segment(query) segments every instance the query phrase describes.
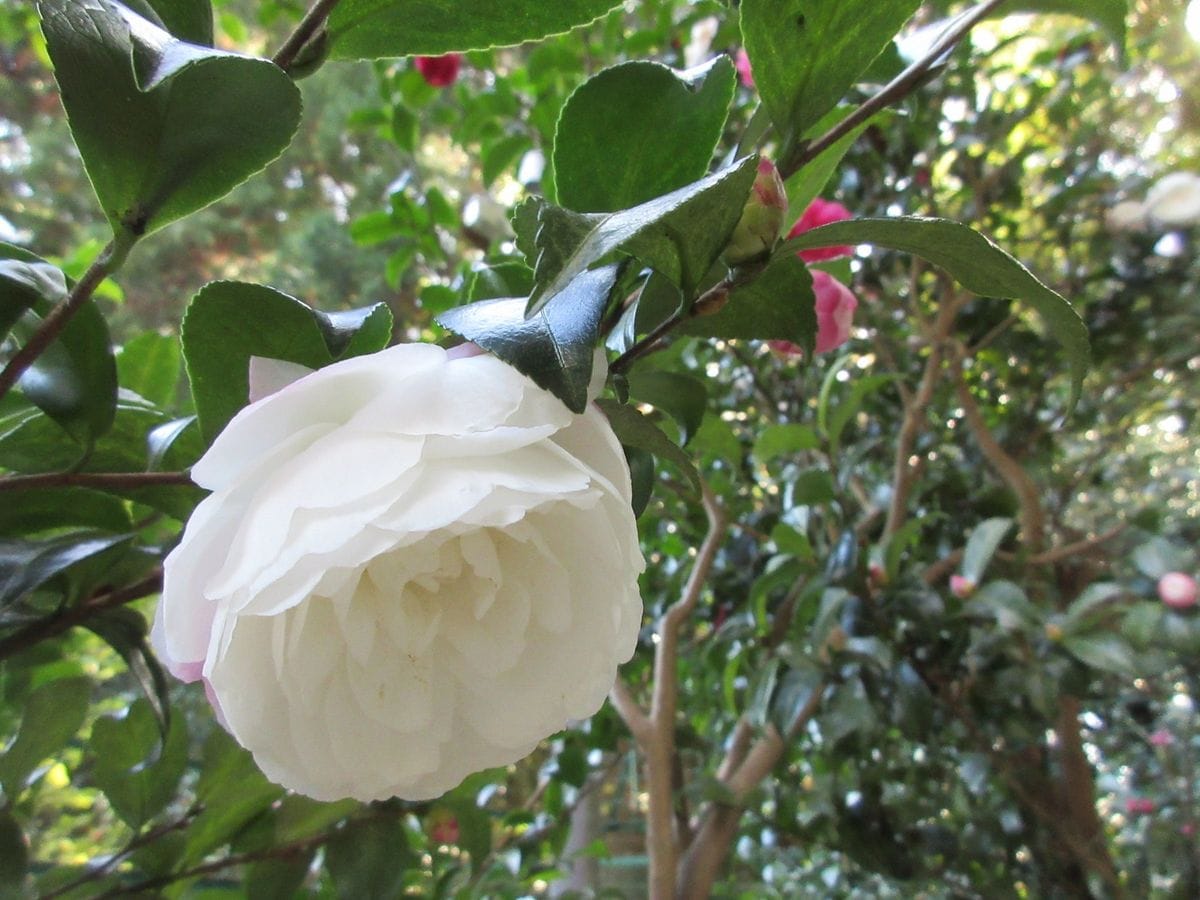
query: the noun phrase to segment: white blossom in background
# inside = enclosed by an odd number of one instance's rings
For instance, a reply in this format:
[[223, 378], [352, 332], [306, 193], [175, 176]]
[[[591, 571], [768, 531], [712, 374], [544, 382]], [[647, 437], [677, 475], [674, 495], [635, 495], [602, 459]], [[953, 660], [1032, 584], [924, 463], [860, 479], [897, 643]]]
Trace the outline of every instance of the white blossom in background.
[[1149, 218], [1159, 224], [1171, 227], [1191, 225], [1200, 222], [1200, 176], [1189, 172], [1174, 172], [1159, 179], [1148, 191], [1144, 205]]
[[1146, 226], [1146, 211], [1143, 204], [1135, 200], [1126, 200], [1116, 204], [1107, 211], [1105, 222], [1109, 231], [1115, 233], [1142, 231]]
[[456, 786], [469, 773], [517, 761], [569, 721], [594, 715], [635, 646], [643, 610], [636, 580], [644, 567], [630, 504], [630, 476], [621, 446], [598, 407], [574, 416], [560, 401], [494, 357], [415, 343], [340, 362], [315, 372], [258, 360], [251, 368], [256, 391], [271, 391], [236, 415], [192, 471], [194, 481], [213, 493], [194, 511], [179, 546], [169, 555], [152, 637], [156, 651], [179, 678], [203, 681], [220, 720], [271, 779], [317, 799], [433, 798]]
[[688, 69], [700, 65], [710, 58], [712, 44], [719, 30], [720, 22], [716, 16], [710, 16], [701, 19], [694, 23], [690, 31], [690, 41], [684, 48], [684, 68]]

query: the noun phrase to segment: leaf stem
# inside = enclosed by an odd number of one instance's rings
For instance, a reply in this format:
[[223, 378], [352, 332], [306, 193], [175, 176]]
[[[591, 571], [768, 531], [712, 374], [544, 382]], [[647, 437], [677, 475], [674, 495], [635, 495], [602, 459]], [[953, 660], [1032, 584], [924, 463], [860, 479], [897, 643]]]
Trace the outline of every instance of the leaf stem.
[[781, 177], [785, 180], [846, 135], [880, 111], [904, 98], [917, 89], [940, 58], [959, 43], [973, 27], [1000, 7], [1007, 0], [985, 0], [979, 5], [960, 16], [957, 21], [947, 28], [924, 56], [910, 65], [877, 93], [865, 101], [851, 113], [813, 141], [799, 143], [778, 166]]
[[188, 472], [99, 473], [61, 472], [15, 475], [0, 478], [0, 492], [52, 487], [88, 487], [103, 490], [118, 490], [157, 486], [185, 486], [194, 484]]
[[329, 15], [341, 0], [316, 0], [291, 34], [272, 58], [272, 62], [286, 72], [309, 42], [323, 26]]
[[625, 372], [639, 359], [653, 352], [662, 339], [681, 324], [723, 303], [724, 299], [733, 288], [744, 283], [744, 278], [731, 276], [722, 280], [699, 296], [694, 302], [677, 310], [614, 360], [610, 367], [610, 373], [621, 374]]
[[137, 238], [130, 234], [123, 233], [108, 244], [102, 251], [63, 301], [53, 307], [23, 347], [19, 349], [0, 372], [0, 398], [2, 398], [59, 335], [75, 315], [92, 296], [97, 287], [110, 275], [120, 268]]

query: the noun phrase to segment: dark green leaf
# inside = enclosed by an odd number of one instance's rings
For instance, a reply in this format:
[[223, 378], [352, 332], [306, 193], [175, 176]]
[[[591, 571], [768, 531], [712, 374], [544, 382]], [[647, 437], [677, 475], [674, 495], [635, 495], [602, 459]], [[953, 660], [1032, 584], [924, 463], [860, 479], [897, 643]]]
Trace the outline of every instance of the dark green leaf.
[[793, 503], [798, 506], [811, 505], [823, 505], [831, 502], [836, 498], [836, 494], [832, 477], [828, 471], [817, 469], [811, 469], [798, 475], [790, 487], [790, 495]]
[[993, 518], [981, 522], [972, 532], [968, 539], [959, 573], [975, 584], [982, 583], [984, 574], [994, 554], [1005, 536], [1012, 527], [1014, 520], [1006, 518]]
[[283, 843], [310, 837], [323, 832], [358, 809], [361, 805], [358, 801], [350, 799], [331, 802], [320, 802], [298, 794], [290, 794], [281, 801], [278, 807], [276, 818], [276, 838]]
[[495, 180], [515, 163], [531, 146], [530, 138], [523, 134], [508, 135], [485, 147], [482, 154], [481, 171], [484, 187], [490, 187]]
[[815, 343], [817, 324], [811, 274], [803, 262], [792, 253], [775, 255], [757, 278], [731, 291], [723, 308], [714, 314], [691, 319], [680, 330], [697, 336], [733, 339], [786, 340], [805, 348], [810, 353]]
[[245, 879], [246, 895], [257, 900], [291, 900], [304, 894], [302, 889], [315, 853], [315, 849], [303, 849], [284, 858], [258, 860], [246, 867]]
[[655, 478], [655, 469], [654, 456], [649, 452], [633, 447], [626, 446], [624, 450], [630, 470], [632, 490], [631, 506], [635, 516], [639, 518], [645, 510], [652, 495]]
[[41, 531], [70, 527], [95, 529], [116, 533], [124, 533], [132, 530], [132, 520], [124, 502], [117, 497], [89, 489], [68, 487], [22, 490], [19, 502], [0, 502], [0, 537], [31, 536]]
[[109, 0], [39, 0], [43, 28], [72, 131], [89, 176], [114, 233], [138, 238], [215, 201], [277, 157], [290, 141], [300, 120], [300, 93], [283, 71], [269, 62], [184, 43], [132, 11]]
[[209, 46], [213, 45], [213, 14], [210, 0], [139, 0], [139, 2], [126, 2], [126, 5], [148, 18], [152, 18], [139, 7], [145, 4], [157, 19], [159, 24], [176, 37], [184, 41]]
[[188, 745], [184, 716], [174, 716], [164, 744], [154, 710], [146, 700], [139, 698], [128, 708], [123, 717], [102, 716], [93, 726], [90, 747], [95, 760], [93, 774], [95, 783], [106, 795], [115, 812], [135, 830], [159, 812], [172, 800], [187, 763]]
[[130, 540], [130, 535], [105, 535], [72, 534], [39, 541], [15, 539], [0, 539], [0, 606], [6, 606], [81, 563]]
[[[815, 198], [822, 192], [845, 155], [865, 129], [879, 120], [882, 114], [877, 115], [861, 123], [789, 177], [785, 184], [789, 205], [786, 221], [790, 223], [795, 222]], [[804, 138], [813, 139], [823, 134], [858, 107], [846, 105], [835, 108], [825, 115], [806, 132]]]
[[964, 225], [946, 220], [911, 217], [899, 217], [887, 219], [854, 219], [817, 228], [787, 242], [776, 253], [789, 256], [799, 249], [846, 244], [866, 243], [914, 254], [944, 269], [970, 291], [981, 296], [1021, 300], [1030, 304], [1040, 315], [1049, 331], [1065, 348], [1072, 374], [1072, 398], [1077, 398], [1090, 361], [1088, 331], [1080, 316], [1066, 299], [1043, 284], [1019, 262], [984, 236]]
[[550, 298], [567, 287], [575, 277], [617, 251], [635, 257], [690, 292], [708, 272], [724, 247], [737, 223], [755, 177], [757, 160], [750, 156], [732, 166], [664, 196], [632, 208], [609, 214], [578, 214], [547, 205], [540, 208], [537, 238], [536, 290], [530, 299], [530, 312], [535, 311]]
[[700, 485], [698, 473], [689, 456], [676, 444], [669, 439], [663, 431], [648, 418], [633, 407], [602, 397], [598, 402], [607, 417], [616, 435], [623, 445], [648, 452], [675, 465], [698, 490]]
[[169, 741], [168, 732], [170, 725], [168, 684], [159, 662], [146, 642], [147, 624], [141, 613], [127, 607], [106, 611], [102, 615], [90, 617], [86, 622], [88, 628], [108, 643], [124, 660], [130, 673], [137, 682], [154, 717], [161, 734]]
[[1136, 660], [1133, 650], [1129, 644], [1116, 634], [1106, 633], [1072, 635], [1065, 637], [1062, 644], [1065, 649], [1082, 662], [1091, 667], [1115, 674], [1128, 676], [1136, 671]]
[[24, 884], [29, 862], [29, 849], [20, 825], [12, 815], [9, 809], [0, 810], [0, 897], [25, 897]]
[[472, 302], [485, 299], [527, 297], [533, 288], [533, 272], [528, 266], [518, 262], [506, 262], [482, 267], [473, 272], [467, 291], [467, 299]]
[[768, 426], [761, 431], [754, 445], [752, 453], [759, 464], [765, 465], [780, 456], [790, 456], [801, 451], [816, 449], [820, 443], [814, 430], [806, 425], [791, 423]]
[[526, 298], [485, 300], [448, 310], [437, 317], [439, 324], [488, 350], [561, 399], [573, 412], [582, 413], [586, 407], [598, 336], [598, 327], [617, 273], [617, 266], [607, 266], [582, 274], [531, 317], [525, 318]]
[[876, 374], [855, 379], [848, 396], [833, 404], [825, 425], [832, 455], [836, 455], [839, 449], [841, 436], [847, 424], [857, 415], [864, 401], [871, 393], [896, 380], [898, 376], [891, 374]]
[[377, 350], [385, 346], [391, 331], [391, 315], [381, 303], [364, 310], [325, 314], [288, 295], [261, 285], [232, 282], [214, 282], [204, 287], [190, 303], [182, 325], [183, 353], [204, 440], [209, 443], [235, 413], [247, 404], [249, 387], [249, 361], [252, 356], [288, 361], [315, 369], [331, 363], [335, 359]]
[[1148, 577], [1156, 580], [1166, 573], [1174, 571], [1186, 571], [1189, 565], [1189, 554], [1180, 547], [1160, 536], [1156, 536], [1137, 547], [1133, 553], [1133, 560], [1139, 571]]
[[6, 244], [0, 250], [0, 262], [0, 338], [4, 337], [25, 312], [43, 302], [49, 305], [55, 304], [66, 298], [67, 284], [64, 274], [56, 267], [44, 261], [28, 261], [18, 258], [8, 257]]
[[0, 782], [10, 802], [21, 793], [30, 775], [44, 759], [60, 750], [76, 733], [83, 723], [87, 710], [91, 684], [87, 678], [61, 678], [42, 685], [30, 693], [26, 701], [20, 729], [15, 740], [0, 759]]
[[568, 99], [558, 119], [553, 151], [558, 203], [580, 212], [613, 212], [631, 207], [690, 184], [707, 173], [714, 149], [721, 136], [735, 84], [734, 68], [727, 56], [720, 55], [704, 67], [680, 73], [658, 63], [639, 61], [622, 63], [602, 71], [585, 82]]
[[182, 354], [178, 338], [153, 332], [145, 332], [125, 344], [115, 358], [120, 385], [132, 391], [159, 407], [168, 408], [175, 402], [182, 365]]
[[326, 864], [339, 898], [346, 900], [359, 900], [370, 897], [395, 897], [403, 895], [404, 873], [412, 861], [403, 827], [397, 820], [371, 819], [348, 827], [337, 833], [326, 846]]
[[801, 135], [835, 105], [916, 10], [922, 0], [875, 0], [869, 3], [849, 3], [844, 0], [743, 0], [740, 7], [743, 41], [752, 64], [755, 83], [778, 130], [786, 139]]
[[419, 54], [430, 55], [515, 44], [563, 32], [596, 19], [618, 4], [612, 0], [510, 0], [501, 4], [491, 0], [344, 0], [333, 11], [328, 23], [332, 58], [353, 59], [395, 57]]
[[707, 405], [707, 391], [703, 382], [693, 376], [653, 369], [640, 369], [630, 373], [628, 377], [629, 395], [635, 399], [649, 404], [670, 415], [679, 425], [681, 432], [681, 443], [686, 446], [701, 425]]
[[541, 211], [547, 204], [543, 197], [531, 196], [524, 199], [512, 209], [510, 220], [515, 236], [516, 246], [525, 257], [527, 262], [531, 267], [536, 263], [539, 253], [536, 239], [539, 228], [539, 218]]

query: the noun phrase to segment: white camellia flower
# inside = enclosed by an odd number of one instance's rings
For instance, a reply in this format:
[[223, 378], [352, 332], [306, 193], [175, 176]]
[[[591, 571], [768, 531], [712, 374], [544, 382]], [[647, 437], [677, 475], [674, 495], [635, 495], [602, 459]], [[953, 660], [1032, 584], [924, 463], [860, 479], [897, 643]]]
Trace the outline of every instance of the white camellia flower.
[[1190, 172], [1175, 172], [1162, 177], [1151, 187], [1146, 196], [1145, 207], [1149, 216], [1160, 224], [1173, 227], [1190, 225], [1200, 222], [1200, 176]]
[[575, 416], [553, 396], [494, 356], [449, 352], [433, 345], [403, 345], [309, 373], [300, 367], [258, 360], [251, 366], [254, 390], [276, 390], [238, 413], [191, 472], [196, 483], [213, 492], [194, 511], [179, 545], [166, 560], [164, 589], [153, 627], [153, 646], [172, 671], [184, 680], [202, 679], [221, 721], [273, 781], [318, 799], [433, 798], [456, 786], [467, 774], [519, 760], [568, 721], [595, 714], [635, 645], [643, 611], [636, 579], [644, 567], [630, 504], [630, 476], [621, 447], [599, 408]]

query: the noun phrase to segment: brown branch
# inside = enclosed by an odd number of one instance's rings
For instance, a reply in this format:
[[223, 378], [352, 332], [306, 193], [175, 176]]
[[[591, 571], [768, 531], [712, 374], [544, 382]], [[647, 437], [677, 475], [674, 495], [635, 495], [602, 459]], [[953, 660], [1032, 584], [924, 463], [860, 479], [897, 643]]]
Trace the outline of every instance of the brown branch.
[[63, 300], [57, 304], [47, 313], [29, 339], [12, 357], [0, 372], [0, 399], [18, 382], [24, 373], [56, 339], [71, 320], [92, 296], [97, 287], [122, 264], [137, 237], [130, 235], [123, 235], [120, 241], [114, 240], [107, 245]]
[[636, 361], [658, 349], [661, 341], [671, 332], [692, 318], [718, 311], [734, 288], [751, 280], [761, 271], [761, 267], [741, 273], [736, 277], [727, 277], [703, 293], [692, 304], [677, 310], [614, 360], [609, 371], [614, 374], [621, 374], [627, 371]]
[[624, 681], [619, 675], [609, 694], [610, 702], [635, 739], [640, 745], [650, 739], [653, 729], [649, 718]]
[[904, 406], [904, 415], [896, 445], [891, 496], [883, 536], [884, 543], [902, 527], [907, 514], [907, 504], [915, 480], [916, 470], [909, 462], [918, 436], [923, 428], [926, 412], [940, 378], [945, 349], [944, 345], [952, 329], [958, 313], [965, 300], [956, 293], [940, 305], [937, 317], [929, 335], [929, 353], [918, 388]]
[[799, 145], [798, 150], [779, 166], [781, 176], [786, 179], [849, 133], [883, 109], [905, 98], [920, 86], [940, 58], [955, 47], [973, 27], [1001, 6], [1006, 0], [987, 0], [964, 14], [943, 33], [922, 58], [914, 62], [874, 95], [821, 136], [806, 144]]
[[1039, 490], [1027, 472], [1000, 444], [990, 430], [970, 389], [963, 377], [961, 348], [952, 363], [952, 368], [959, 404], [964, 411], [964, 421], [984, 456], [991, 465], [1017, 496], [1024, 544], [1032, 554], [1041, 553], [1044, 542], [1045, 523]]
[[[1023, 563], [1034, 565], [1049, 565], [1076, 556], [1085, 554], [1118, 536], [1128, 528], [1128, 523], [1121, 523], [1098, 535], [1044, 551], [1026, 558]], [[964, 554], [963, 549], [958, 549], [929, 565], [922, 574], [922, 578], [927, 585], [939, 583], [952, 573], [961, 561]], [[1013, 554], [998, 550], [996, 556], [1001, 559], [1010, 560], [1015, 558]]]
[[181, 486], [194, 485], [188, 472], [93, 473], [69, 472], [54, 472], [0, 477], [0, 492], [52, 487], [81, 487], [116, 491], [155, 486]]
[[322, 29], [327, 18], [341, 0], [316, 0], [297, 26], [274, 56], [272, 62], [287, 72], [301, 52], [318, 31]]
[[160, 592], [162, 585], [162, 571], [161, 567], [141, 580], [129, 586], [102, 594], [58, 614], [38, 620], [18, 630], [0, 641], [0, 661], [39, 643], [63, 633], [76, 626], [86, 624], [87, 620], [103, 612]]

